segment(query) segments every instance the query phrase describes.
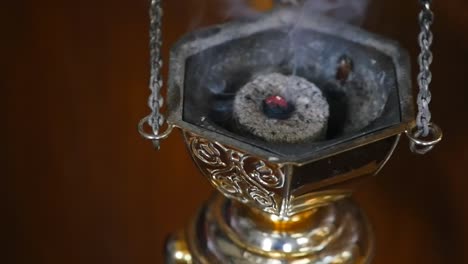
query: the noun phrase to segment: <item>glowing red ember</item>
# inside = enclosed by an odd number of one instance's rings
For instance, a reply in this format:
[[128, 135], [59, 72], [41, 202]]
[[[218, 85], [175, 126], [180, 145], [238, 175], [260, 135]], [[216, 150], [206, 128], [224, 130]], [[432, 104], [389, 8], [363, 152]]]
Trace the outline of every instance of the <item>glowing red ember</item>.
[[279, 119], [285, 119], [289, 118], [294, 110], [294, 106], [287, 101], [284, 97], [278, 95], [274, 95], [266, 98], [263, 102], [263, 111], [266, 116], [270, 118]]

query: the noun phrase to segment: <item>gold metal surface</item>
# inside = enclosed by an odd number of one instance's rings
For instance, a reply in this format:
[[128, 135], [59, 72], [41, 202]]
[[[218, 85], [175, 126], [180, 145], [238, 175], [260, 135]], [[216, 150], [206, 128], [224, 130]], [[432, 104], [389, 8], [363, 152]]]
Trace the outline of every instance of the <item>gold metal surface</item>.
[[184, 135], [188, 149], [201, 172], [207, 177], [212, 185], [225, 196], [243, 203], [257, 208], [267, 213], [279, 215], [284, 201], [284, 197], [283, 193], [286, 186], [286, 172], [283, 165], [266, 161], [231, 147], [225, 146], [217, 142], [210, 141], [187, 131]]
[[[373, 253], [372, 233], [368, 226], [367, 222], [354, 203], [347, 199], [342, 200], [299, 214], [287, 219], [278, 219], [258, 210], [237, 202], [233, 202], [217, 194], [211, 199], [190, 224], [185, 235], [175, 235], [169, 244], [178, 246], [168, 247], [167, 256], [174, 256], [179, 252], [183, 252], [185, 256], [190, 256], [193, 263], [226, 263], [245, 264], [249, 263], [272, 264], [290, 263], [295, 264], [331, 263], [336, 264], [360, 264], [369, 263]], [[167, 262], [171, 263], [190, 263], [192, 262]], [[190, 254], [186, 252], [188, 247]], [[170, 250], [179, 250], [174, 252]]]
[[170, 237], [166, 246], [167, 247], [166, 251], [170, 253], [166, 255], [166, 263], [171, 264], [190, 264], [194, 263], [193, 260], [192, 255], [188, 247], [186, 240], [186, 236], [184, 232], [178, 232]]
[[[320, 164], [310, 169], [288, 164], [265, 160], [231, 146], [227, 146], [215, 141], [211, 141], [205, 138], [190, 132], [183, 132], [187, 147], [195, 163], [203, 174], [216, 189], [226, 197], [278, 218], [285, 219], [292, 217], [350, 196], [356, 187], [365, 177], [374, 175], [387, 161], [399, 139], [399, 135], [382, 141], [391, 152], [381, 154], [381, 158], [370, 158], [360, 161], [358, 165], [330, 169], [329, 167], [334, 161], [325, 159], [310, 165]], [[351, 157], [356, 160], [356, 156], [361, 157], [366, 155], [351, 153]], [[323, 178], [313, 181], [318, 173]], [[350, 155], [344, 152], [343, 156]], [[292, 186], [294, 181], [296, 187]]]

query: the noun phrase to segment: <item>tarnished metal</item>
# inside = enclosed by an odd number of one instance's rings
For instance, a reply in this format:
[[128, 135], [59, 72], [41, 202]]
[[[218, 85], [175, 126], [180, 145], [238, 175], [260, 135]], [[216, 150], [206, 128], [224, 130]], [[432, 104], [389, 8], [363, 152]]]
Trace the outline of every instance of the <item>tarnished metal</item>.
[[[284, 59], [291, 51], [286, 48], [278, 48], [279, 43], [284, 43], [284, 30], [291, 27], [295, 22], [295, 12], [281, 9], [256, 21], [240, 23], [236, 22], [214, 27], [191, 33], [183, 38], [173, 47], [171, 54], [168, 99], [168, 121], [186, 131], [190, 131], [207, 139], [228, 146], [234, 146], [238, 149], [265, 160], [283, 163], [301, 165], [346, 151], [362, 145], [381, 140], [402, 133], [414, 119], [409, 61], [409, 55], [394, 42], [352, 26], [324, 17], [316, 16], [304, 17], [300, 27], [304, 47], [294, 47], [311, 52], [305, 55], [315, 59], [305, 62], [308, 68], [313, 69], [322, 65], [334, 65], [330, 70], [323, 70], [325, 75], [318, 78], [327, 78], [335, 80], [336, 70], [336, 61], [344, 54], [335, 50], [348, 50], [353, 53], [355, 68], [362, 65], [369, 74], [362, 74], [382, 81], [382, 85], [376, 85], [366, 91], [370, 98], [363, 101], [352, 101], [348, 103], [357, 107], [362, 104], [368, 108], [363, 115], [358, 111], [349, 111], [348, 120], [341, 120], [339, 114], [345, 112], [340, 110], [340, 100], [331, 105], [332, 118], [330, 126], [344, 126], [343, 130], [327, 140], [292, 145], [282, 144], [272, 144], [240, 135], [227, 126], [219, 125], [212, 117], [210, 107], [215, 105], [213, 100], [219, 97], [216, 90], [240, 82], [251, 74], [286, 63]], [[349, 89], [344, 92], [345, 100], [358, 97], [352, 93], [356, 89]], [[358, 123], [365, 124], [360, 127], [352, 126]], [[228, 105], [221, 101], [221, 106]], [[320, 87], [328, 87], [326, 83]]]

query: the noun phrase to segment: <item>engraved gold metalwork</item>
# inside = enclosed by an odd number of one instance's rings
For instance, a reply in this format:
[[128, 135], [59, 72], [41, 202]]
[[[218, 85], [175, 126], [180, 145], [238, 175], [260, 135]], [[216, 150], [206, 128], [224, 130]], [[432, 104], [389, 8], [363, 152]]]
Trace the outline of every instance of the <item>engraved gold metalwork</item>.
[[[185, 233], [179, 233], [171, 238], [168, 244], [168, 255], [173, 257], [166, 263], [241, 263], [258, 263], [265, 264], [288, 263], [298, 264], [307, 263], [363, 264], [370, 263], [373, 252], [372, 233], [365, 218], [354, 203], [348, 199], [352, 192], [356, 183], [365, 175], [373, 175], [387, 160], [399, 138], [398, 136], [382, 141], [384, 145], [377, 145], [365, 151], [385, 145], [390, 151], [378, 159], [364, 159], [355, 166], [332, 172], [333, 177], [324, 180], [314, 181], [312, 175], [304, 175], [295, 165], [270, 162], [190, 132], [184, 132], [187, 147], [200, 170], [221, 193], [224, 197], [218, 195], [207, 203], [191, 223]], [[311, 166], [325, 167], [327, 173], [327, 163], [338, 162], [342, 159], [355, 154], [351, 151], [342, 153], [321, 163], [311, 163]]]
[[191, 133], [185, 133], [185, 138], [193, 159], [203, 173], [217, 189], [227, 197], [235, 199], [240, 202], [247, 204], [252, 204], [266, 212], [276, 214], [280, 213], [278, 204], [282, 201], [277, 191], [284, 187], [285, 179], [285, 175], [280, 165], [273, 164], [244, 153], [216, 142], [212, 142], [208, 140]]
[[[326, 178], [316, 181], [311, 181], [315, 175], [302, 175], [305, 168], [288, 164], [270, 162], [256, 157], [234, 148], [226, 146], [218, 142], [209, 140], [190, 132], [185, 132], [186, 143], [194, 161], [198, 166], [200, 170], [223, 195], [281, 218], [290, 218], [294, 215], [312, 210], [317, 207], [324, 206], [350, 196], [355, 187], [364, 177], [373, 175], [384, 165], [399, 139], [399, 136], [391, 137], [375, 144], [381, 144], [369, 148], [374, 149], [379, 148], [381, 158], [364, 159], [357, 166], [347, 166], [342, 169], [332, 167], [335, 160], [346, 159], [350, 155], [356, 157], [354, 153], [346, 152], [329, 159], [310, 164], [312, 170], [316, 173], [322, 173], [320, 169], [324, 170], [323, 175], [331, 174]], [[385, 148], [389, 149], [388, 153], [381, 151]]]

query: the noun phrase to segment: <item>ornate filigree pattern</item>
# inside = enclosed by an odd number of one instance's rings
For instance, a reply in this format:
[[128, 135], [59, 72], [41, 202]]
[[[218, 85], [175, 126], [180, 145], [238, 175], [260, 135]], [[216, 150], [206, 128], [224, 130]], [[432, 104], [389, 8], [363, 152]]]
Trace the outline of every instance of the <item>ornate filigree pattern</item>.
[[213, 185], [226, 196], [247, 204], [252, 204], [269, 213], [278, 214], [280, 197], [277, 193], [284, 186], [285, 180], [285, 176], [280, 166], [265, 161], [220, 144], [197, 136], [191, 133], [185, 133], [186, 142], [194, 160], [204, 175], [208, 177]]

